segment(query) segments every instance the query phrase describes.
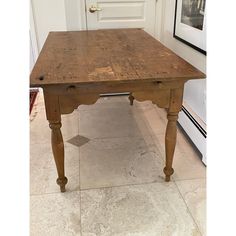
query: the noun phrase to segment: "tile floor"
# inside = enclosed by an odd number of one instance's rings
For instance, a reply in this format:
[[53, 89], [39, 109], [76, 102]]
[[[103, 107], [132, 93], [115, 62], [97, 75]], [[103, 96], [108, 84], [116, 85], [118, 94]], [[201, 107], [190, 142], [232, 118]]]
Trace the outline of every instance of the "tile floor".
[[50, 144], [50, 130], [46, 120], [42, 93], [41, 91], [31, 114], [30, 129], [31, 138], [30, 143], [30, 191], [31, 195], [30, 224], [30, 232], [32, 236], [65, 236], [75, 235], [82, 236], [187, 236], [206, 235], [206, 219], [205, 215], [206, 201], [206, 169], [197, 153], [179, 129], [174, 162], [175, 172], [171, 182], [165, 184], [163, 175], [164, 159], [164, 137], [166, 121], [165, 110], [157, 108], [150, 102], [134, 102], [134, 106], [130, 106], [127, 96], [101, 98], [96, 104], [88, 106], [81, 106], [71, 114], [62, 116], [62, 130], [65, 146], [65, 164], [68, 181], [66, 193], [60, 193], [55, 181], [57, 177]]

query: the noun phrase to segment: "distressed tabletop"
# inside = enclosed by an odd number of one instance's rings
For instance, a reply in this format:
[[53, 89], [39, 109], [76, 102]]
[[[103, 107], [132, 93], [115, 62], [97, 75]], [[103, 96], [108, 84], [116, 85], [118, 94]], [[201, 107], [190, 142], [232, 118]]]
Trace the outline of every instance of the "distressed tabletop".
[[60, 32], [50, 32], [48, 36], [30, 77], [30, 87], [60, 84], [98, 83], [111, 82], [130, 82], [140, 80], [146, 81], [183, 80], [205, 78], [205, 75], [170, 50], [143, 30], [139, 29], [109, 29], [105, 30], [78, 31]]

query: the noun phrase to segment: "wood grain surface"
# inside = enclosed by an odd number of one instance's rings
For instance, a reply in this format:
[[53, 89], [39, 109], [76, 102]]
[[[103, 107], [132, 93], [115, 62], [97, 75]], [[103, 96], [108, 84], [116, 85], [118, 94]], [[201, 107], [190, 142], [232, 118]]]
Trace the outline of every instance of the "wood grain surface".
[[105, 30], [80, 31], [60, 32], [50, 32], [42, 50], [30, 76], [30, 87], [43, 87], [46, 85], [93, 83], [116, 82], [155, 81], [176, 80], [183, 80], [205, 78], [205, 75], [163, 45], [143, 30], [139, 29], [109, 29]]

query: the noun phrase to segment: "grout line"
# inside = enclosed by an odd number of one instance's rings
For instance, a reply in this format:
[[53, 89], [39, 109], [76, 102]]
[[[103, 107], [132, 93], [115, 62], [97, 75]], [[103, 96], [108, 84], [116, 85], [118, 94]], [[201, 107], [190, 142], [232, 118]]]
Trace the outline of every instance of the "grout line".
[[[153, 184], [169, 184], [164, 181], [164, 176], [163, 178], [163, 182], [154, 181], [150, 182], [136, 183], [123, 184], [119, 185], [111, 186], [103, 186], [95, 188], [87, 188], [81, 189], [81, 187], [79, 187], [79, 190], [74, 190], [66, 191], [66, 193], [65, 194], [73, 192], [79, 192], [93, 190], [98, 190], [112, 188], [128, 187], [137, 186]], [[59, 186], [58, 188], [58, 192], [54, 192], [38, 194], [30, 194], [30, 196], [39, 196], [55, 194], [64, 194], [59, 191]], [[172, 183], [174, 183], [174, 181], [169, 182]]]
[[[164, 176], [163, 178], [163, 182], [155, 181], [148, 182], [138, 183], [134, 183], [124, 184], [112, 186], [105, 186], [92, 188], [88, 188], [80, 189], [81, 193], [83, 191], [95, 190], [98, 190], [112, 188], [130, 187], [135, 186], [147, 185], [156, 184], [169, 184], [164, 181]], [[174, 183], [174, 181], [170, 182], [173, 183]]]
[[183, 179], [176, 179], [173, 177], [174, 182], [178, 182], [192, 180], [206, 180], [206, 178], [204, 177], [191, 178]]
[[[74, 190], [66, 191], [66, 193], [77, 192], [87, 191], [92, 190], [97, 190], [111, 188], [129, 187], [133, 186], [137, 186], [153, 184], [169, 184], [164, 181], [164, 176], [163, 178], [163, 182], [154, 181], [150, 182], [136, 183], [123, 184], [119, 185], [111, 186], [105, 186], [94, 188], [87, 188], [81, 189], [81, 186], [79, 190]], [[63, 196], [63, 193], [59, 192], [59, 189], [58, 192], [54, 192], [38, 194], [30, 194], [30, 196], [38, 196], [54, 194], [62, 194]], [[172, 183], [174, 183], [174, 181], [169, 182]]]
[[201, 235], [203, 235], [197, 223], [190, 210], [188, 206], [186, 201], [185, 201], [184, 197], [181, 192], [176, 182], [174, 181], [173, 181], [180, 195], [183, 200], [185, 205], [186, 205], [188, 213], [189, 213], [192, 219], [198, 230]]
[[[139, 183], [131, 183], [118, 185], [110, 186], [104, 186], [93, 188], [87, 188], [81, 189], [80, 181], [79, 184], [80, 188], [76, 190], [72, 190], [65, 192], [67, 193], [81, 191], [98, 190], [100, 189], [113, 188], [125, 187], [134, 186], [154, 184], [165, 184], [166, 182], [164, 180], [164, 173], [163, 176], [163, 182], [155, 181]], [[172, 181], [168, 182], [171, 183], [175, 183], [176, 185], [176, 182], [192, 180], [203, 180], [206, 178], [196, 178], [190, 179], [178, 180], [176, 181], [172, 176]], [[59, 189], [58, 192], [43, 193], [39, 194], [30, 194], [30, 196], [37, 196], [53, 194], [60, 194]], [[80, 179], [80, 176], [79, 177]]]
[[173, 181], [176, 182], [187, 181], [192, 180], [206, 180], [206, 178], [202, 178], [204, 177], [200, 178], [202, 177], [198, 178], [200, 177], [196, 178], [189, 179], [177, 180]]
[[78, 192], [81, 190], [73, 190], [67, 191], [64, 193], [62, 193], [60, 192], [60, 188], [58, 185], [58, 191], [56, 192], [52, 192], [37, 194], [30, 194], [30, 197], [45, 196], [46, 195], [61, 194], [63, 197], [63, 194], [65, 194], [74, 192]]
[[[112, 139], [116, 139], [131, 138], [143, 138], [147, 137], [152, 138], [151, 135], [147, 134], [148, 135], [132, 136], [129, 135], [125, 136], [120, 136], [106, 137], [102, 137], [88, 138], [91, 140], [103, 140], [110, 139], [108, 140]], [[146, 140], [144, 139], [143, 139], [144, 141]], [[81, 136], [83, 136], [82, 134]], [[154, 144], [153, 142], [152, 144]]]
[[[87, 137], [82, 134], [78, 134], [75, 136], [68, 139], [70, 139], [76, 137], [77, 135], [82, 136], [87, 138], [91, 141], [92, 140], [96, 140], [94, 141], [98, 140], [115, 139], [132, 138], [141, 138], [145, 141], [147, 141], [143, 138], [148, 138], [148, 137], [153, 139], [153, 137], [149, 134], [133, 136], [127, 135], [129, 136], [121, 136], [105, 137], [99, 137], [91, 138]], [[41, 144], [50, 142], [50, 139], [49, 141], [44, 141], [32, 143], [35, 144]], [[64, 139], [64, 142], [66, 142], [71, 145], [78, 147], [82, 147], [84, 145], [80, 146], [77, 146], [68, 142], [67, 140], [65, 141]], [[155, 143], [151, 143], [151, 144], [156, 146]], [[83, 144], [85, 145], [88, 143]]]
[[[80, 148], [78, 145], [78, 151], [79, 159], [78, 157], [79, 163], [79, 191], [80, 205], [79, 203], [80, 207], [80, 212], [79, 210], [80, 214], [80, 232], [81, 236], [82, 236], [82, 216], [81, 212], [82, 208], [81, 206], [82, 202], [81, 193], [81, 168], [80, 161], [81, 155]], [[79, 134], [79, 127], [80, 127], [79, 125], [80, 123], [78, 118], [78, 136]]]
[[[164, 172], [163, 175], [163, 182], [155, 181], [139, 183], [134, 183], [124, 184], [112, 186], [105, 186], [93, 188], [94, 187], [81, 189], [80, 187], [80, 191], [97, 190], [107, 188], [112, 188], [127, 187], [132, 186], [141, 185], [156, 184], [154, 183], [161, 184], [165, 184], [166, 182], [164, 180]], [[196, 180], [203, 180], [206, 178], [198, 178], [194, 179], [194, 178], [192, 179], [178, 180], [177, 182], [181, 181]], [[173, 180], [169, 182], [171, 183], [175, 183], [176, 182], [173, 177], [172, 180], [173, 178]]]

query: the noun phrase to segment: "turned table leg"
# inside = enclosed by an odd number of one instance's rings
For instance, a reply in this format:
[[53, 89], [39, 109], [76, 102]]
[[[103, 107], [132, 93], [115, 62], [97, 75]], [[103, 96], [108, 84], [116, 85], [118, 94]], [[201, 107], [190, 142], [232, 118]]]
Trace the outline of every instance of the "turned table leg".
[[133, 105], [134, 98], [131, 92], [129, 96], [130, 97], [128, 97], [130, 101], [130, 105]]
[[172, 167], [176, 143], [177, 133], [177, 124], [178, 114], [182, 107], [183, 91], [183, 85], [180, 87], [175, 89], [171, 89], [170, 94], [170, 100], [167, 117], [168, 121], [166, 129], [165, 138], [165, 146], [166, 160], [166, 164], [164, 170], [163, 170], [165, 174], [165, 181], [168, 182], [170, 181], [170, 176], [174, 173], [174, 169]]
[[61, 192], [65, 192], [65, 185], [66, 185], [68, 180], [67, 179], [65, 176], [64, 165], [64, 145], [62, 136], [60, 128], [61, 128], [61, 122], [55, 122], [57, 123], [52, 122], [51, 121], [49, 125], [51, 129], [51, 142], [53, 154], [57, 170], [58, 176], [56, 183], [57, 181], [57, 183], [60, 187]]
[[166, 176], [165, 179], [166, 183], [170, 181], [170, 176], [174, 173], [174, 169], [172, 167], [173, 160], [175, 147], [176, 144], [177, 128], [176, 124], [177, 126], [178, 113], [168, 113], [167, 117], [168, 121], [165, 137], [165, 145], [166, 161], [166, 165], [164, 169], [164, 172]]
[[59, 100], [59, 96], [53, 93], [52, 93], [46, 89], [44, 89], [44, 96], [46, 112], [47, 119], [49, 122], [49, 126], [51, 129], [51, 140], [52, 150], [58, 174], [57, 183], [60, 187], [61, 192], [65, 192], [65, 186], [68, 180], [65, 176], [64, 163], [64, 146], [63, 139], [61, 131], [61, 114]]

